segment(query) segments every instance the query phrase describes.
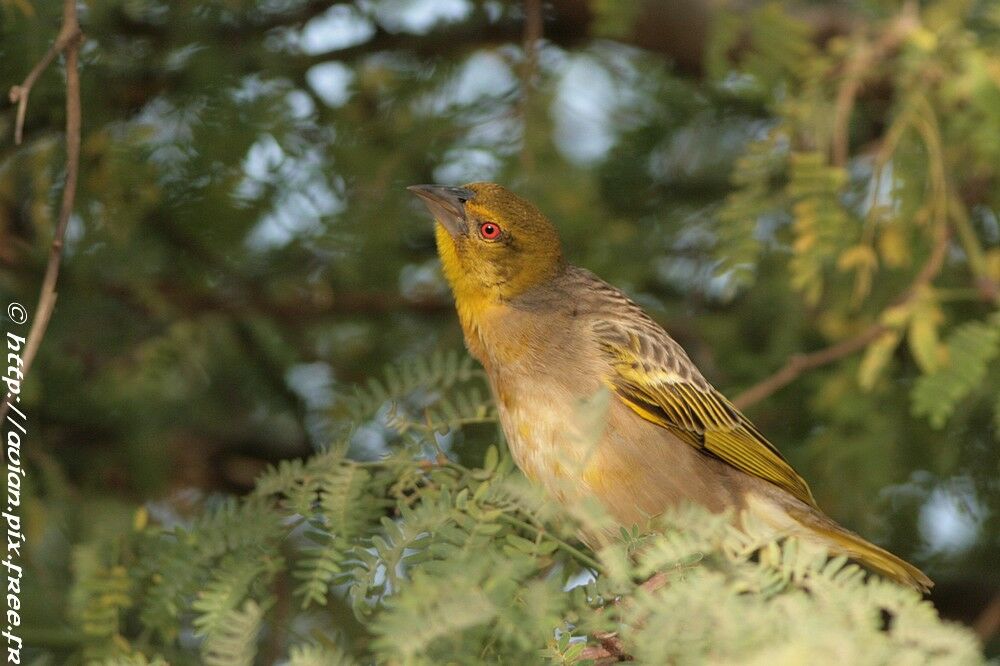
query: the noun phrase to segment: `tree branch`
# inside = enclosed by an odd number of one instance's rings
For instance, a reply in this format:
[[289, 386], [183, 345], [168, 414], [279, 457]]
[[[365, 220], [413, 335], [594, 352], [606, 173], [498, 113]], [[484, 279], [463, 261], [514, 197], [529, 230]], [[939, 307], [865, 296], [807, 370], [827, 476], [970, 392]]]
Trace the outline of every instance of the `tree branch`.
[[[590, 645], [585, 648], [580, 655], [581, 659], [587, 659], [592, 660], [598, 665], [610, 664], [625, 661], [633, 661], [634, 657], [627, 653], [623, 644], [617, 632], [594, 632], [593, 639], [597, 641], [598, 645]], [[668, 584], [670, 578], [666, 573], [658, 572], [639, 585], [639, 589], [648, 594], [655, 592]], [[611, 603], [616, 606], [622, 603], [628, 603], [630, 599], [617, 599]]]
[[873, 324], [858, 335], [810, 354], [797, 354], [789, 358], [784, 366], [774, 374], [756, 384], [739, 395], [732, 401], [738, 409], [743, 409], [768, 397], [793, 381], [805, 372], [831, 363], [863, 349], [889, 328], [882, 324]]
[[297, 69], [305, 70], [316, 64], [330, 61], [351, 62], [372, 54], [387, 51], [399, 51], [423, 58], [438, 58], [453, 55], [457, 52], [470, 51], [490, 44], [499, 46], [516, 40], [519, 35], [520, 25], [511, 21], [504, 21], [493, 24], [479, 21], [474, 17], [465, 22], [453, 24], [435, 30], [425, 35], [391, 32], [377, 25], [371, 38], [360, 44], [322, 52], [288, 56], [286, 60], [293, 63]]
[[521, 166], [528, 175], [534, 171], [534, 157], [530, 141], [530, 130], [531, 102], [534, 90], [538, 63], [538, 44], [542, 37], [543, 23], [541, 0], [524, 0], [525, 20], [523, 38], [523, 61], [521, 75], [521, 95], [519, 109], [522, 125], [522, 142], [520, 154]]
[[[887, 326], [881, 323], [875, 323], [853, 337], [812, 353], [795, 355], [788, 359], [783, 367], [773, 374], [738, 395], [732, 402], [737, 408], [742, 409], [761, 401], [792, 382], [805, 372], [834, 362], [861, 350], [888, 330]], [[923, 286], [927, 286], [940, 272], [944, 264], [950, 238], [950, 229], [942, 223], [937, 227], [935, 243], [928, 259], [905, 292], [891, 307], [897, 307], [911, 301]]]
[[876, 64], [899, 47], [912, 32], [920, 26], [916, 5], [912, 2], [907, 2], [900, 13], [889, 25], [878, 40], [872, 45], [863, 44], [857, 47], [856, 53], [846, 62], [843, 80], [838, 90], [834, 106], [831, 141], [832, 163], [838, 166], [846, 165], [849, 154], [849, 122], [856, 98], [867, 78], [873, 75]]
[[[15, 142], [20, 142], [28, 96], [36, 80], [52, 61], [57, 53], [63, 52], [65, 56], [66, 82], [66, 174], [58, 220], [49, 252], [48, 260], [34, 317], [22, 355], [22, 383], [26, 377], [43, 338], [53, 311], [57, 295], [55, 290], [59, 272], [65, 235], [74, 206], [79, 173], [79, 162], [81, 138], [81, 101], [78, 65], [79, 48], [83, 40], [83, 35], [78, 22], [76, 0], [64, 0], [62, 28], [54, 44], [29, 74], [21, 85], [12, 87], [10, 98], [18, 103], [18, 118], [15, 128]], [[0, 422], [6, 416], [12, 395], [8, 394], [0, 407]]]
[[[26, 115], [27, 105], [30, 93], [37, 80], [59, 53], [66, 52], [67, 58], [67, 78], [70, 70], [69, 55], [71, 46], [75, 58], [82, 35], [76, 16], [76, 10], [75, 3], [70, 10], [68, 1], [64, 4], [63, 17], [63, 25], [55, 41], [42, 58], [32, 69], [21, 84], [12, 86], [9, 95], [10, 102], [18, 104], [15, 126], [15, 144], [20, 146], [23, 136], [23, 127]], [[67, 79], [67, 89], [70, 83]]]
[[[167, 300], [171, 306], [186, 314], [216, 312], [243, 317], [255, 314], [275, 319], [310, 325], [316, 322], [350, 316], [365, 317], [382, 317], [388, 314], [407, 312], [432, 316], [454, 313], [454, 306], [450, 299], [409, 300], [394, 292], [337, 290], [329, 299], [304, 296], [287, 297], [279, 300], [243, 289], [221, 295], [182, 288], [167, 281], [152, 283], [152, 292]], [[159, 316], [142, 295], [122, 284], [108, 282], [100, 285], [104, 293], [125, 305], [150, 317]]]
[[979, 637], [982, 642], [986, 643], [1000, 632], [1000, 592], [998, 592], [981, 612], [972, 625], [973, 630]]
[[598, 645], [589, 645], [580, 654], [581, 660], [592, 660], [596, 666], [601, 666], [626, 661], [633, 661], [633, 657], [625, 652], [623, 645], [616, 632], [595, 632], [593, 638], [598, 641]]

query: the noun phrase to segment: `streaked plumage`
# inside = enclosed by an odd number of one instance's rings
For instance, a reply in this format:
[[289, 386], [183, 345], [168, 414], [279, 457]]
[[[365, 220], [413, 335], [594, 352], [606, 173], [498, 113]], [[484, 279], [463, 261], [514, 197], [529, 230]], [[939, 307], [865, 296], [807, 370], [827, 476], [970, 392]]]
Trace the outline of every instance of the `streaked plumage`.
[[[622, 524], [631, 525], [687, 499], [717, 511], [729, 508], [750, 510], [782, 532], [817, 541], [857, 559], [876, 571], [924, 590], [932, 584], [919, 570], [834, 523], [819, 510], [808, 486], [762, 433], [704, 378], [678, 343], [624, 294], [586, 270], [564, 263], [554, 228], [533, 206], [495, 184], [473, 184], [458, 188], [413, 188], [426, 200], [439, 223], [436, 234], [445, 274], [452, 286], [467, 345], [486, 370], [512, 454], [523, 472], [563, 502], [595, 495]], [[487, 240], [476, 230], [484, 223], [500, 225], [504, 236]], [[611, 394], [597, 422], [588, 417], [602, 392]]]

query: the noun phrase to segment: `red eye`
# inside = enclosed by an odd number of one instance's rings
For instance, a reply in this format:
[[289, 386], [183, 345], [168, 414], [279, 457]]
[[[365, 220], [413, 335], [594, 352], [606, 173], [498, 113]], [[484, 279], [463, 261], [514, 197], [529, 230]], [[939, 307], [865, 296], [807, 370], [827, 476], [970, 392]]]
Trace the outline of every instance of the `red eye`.
[[487, 240], [494, 240], [500, 236], [501, 230], [497, 224], [490, 222], [485, 222], [480, 225], [479, 230], [481, 237]]

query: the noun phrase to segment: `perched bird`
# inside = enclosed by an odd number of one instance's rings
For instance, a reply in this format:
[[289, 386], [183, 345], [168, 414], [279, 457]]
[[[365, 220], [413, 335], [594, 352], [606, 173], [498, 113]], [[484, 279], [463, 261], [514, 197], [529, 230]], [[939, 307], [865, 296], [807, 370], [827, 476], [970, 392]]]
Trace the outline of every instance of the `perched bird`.
[[[687, 499], [717, 512], [730, 508], [755, 514], [782, 533], [820, 542], [832, 552], [847, 555], [876, 572], [924, 591], [934, 584], [922, 571], [837, 524], [819, 509], [808, 486], [764, 435], [702, 376], [680, 345], [623, 293], [586, 270], [566, 263], [555, 227], [535, 206], [495, 183], [474, 183], [459, 187], [419, 185], [408, 188], [422, 199], [436, 220], [436, 241], [445, 277], [450, 284], [468, 349], [484, 365], [511, 453], [522, 472], [564, 503], [594, 495], [615, 519], [628, 527]], [[609, 394], [597, 433], [588, 438], [578, 426], [582, 407], [603, 391]]]

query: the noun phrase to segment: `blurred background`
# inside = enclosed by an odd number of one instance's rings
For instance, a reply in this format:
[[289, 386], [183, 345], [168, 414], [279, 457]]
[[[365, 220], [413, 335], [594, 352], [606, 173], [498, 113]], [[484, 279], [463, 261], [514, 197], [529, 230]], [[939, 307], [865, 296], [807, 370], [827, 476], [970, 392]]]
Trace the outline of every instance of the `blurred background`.
[[[937, 582], [932, 599], [945, 615], [974, 626], [996, 655], [1000, 615], [1000, 318], [997, 314], [1000, 248], [1000, 5], [989, 0], [798, 2], [717, 1], [501, 0], [106, 0], [80, 2], [83, 124], [80, 186], [68, 231], [56, 310], [21, 402], [33, 425], [26, 445], [25, 521], [36, 592], [27, 612], [37, 630], [60, 614], [74, 546], [130, 525], [137, 506], [181, 508], [210, 493], [245, 493], [266, 465], [349, 436], [357, 456], [378, 456], [392, 438], [383, 419], [345, 435], [337, 411], [350, 390], [389, 363], [462, 348], [461, 333], [435, 256], [431, 220], [404, 187], [416, 183], [500, 182], [533, 201], [558, 224], [568, 257], [628, 292], [680, 341], [714, 384], [733, 398], [773, 375], [799, 354], [822, 350], [882, 324], [862, 345], [838, 351], [771, 393], [745, 394], [746, 411], [810, 482], [820, 504], [837, 520], [924, 568]], [[35, 308], [64, 178], [65, 85], [59, 59], [31, 91], [22, 146], [13, 145], [14, 107], [0, 107], [0, 296]], [[53, 0], [0, 0], [0, 84], [21, 83], [60, 31], [61, 3]], [[456, 454], [475, 461], [487, 437], [455, 443]]]

